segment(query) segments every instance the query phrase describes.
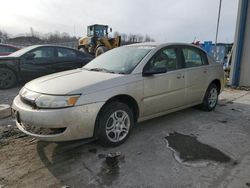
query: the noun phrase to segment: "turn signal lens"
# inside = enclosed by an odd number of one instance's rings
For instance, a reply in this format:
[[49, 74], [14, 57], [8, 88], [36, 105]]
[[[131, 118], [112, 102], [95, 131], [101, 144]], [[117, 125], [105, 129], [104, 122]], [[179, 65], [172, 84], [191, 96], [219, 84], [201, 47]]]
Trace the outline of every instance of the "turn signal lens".
[[81, 96], [72, 96], [74, 97], [70, 97], [67, 102], [68, 105], [71, 106], [75, 105], [75, 104], [79, 98]]

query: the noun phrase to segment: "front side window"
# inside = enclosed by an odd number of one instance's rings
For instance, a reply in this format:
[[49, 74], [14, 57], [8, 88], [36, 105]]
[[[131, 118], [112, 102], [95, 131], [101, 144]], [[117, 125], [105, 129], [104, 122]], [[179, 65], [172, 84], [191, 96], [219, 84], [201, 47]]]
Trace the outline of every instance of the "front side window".
[[152, 70], [162, 68], [166, 68], [167, 71], [173, 71], [178, 69], [178, 65], [177, 56], [176, 50], [173, 48], [167, 48], [162, 50], [161, 50], [157, 53], [156, 54], [149, 62], [146, 66], [147, 66], [146, 69], [148, 70]]
[[63, 58], [69, 58], [76, 57], [76, 53], [72, 50], [64, 48], [58, 48], [58, 57]]
[[93, 26], [89, 26], [87, 29], [87, 36], [89, 37], [94, 36], [94, 27]]
[[204, 65], [203, 60], [200, 53], [199, 54], [199, 50], [187, 47], [188, 48], [183, 48], [182, 51], [184, 56], [185, 62], [185, 67], [187, 68], [196, 67]]
[[44, 48], [40, 48], [31, 52], [33, 54], [33, 58], [35, 59], [46, 58], [50, 58], [54, 57], [54, 48], [50, 47], [46, 47]]

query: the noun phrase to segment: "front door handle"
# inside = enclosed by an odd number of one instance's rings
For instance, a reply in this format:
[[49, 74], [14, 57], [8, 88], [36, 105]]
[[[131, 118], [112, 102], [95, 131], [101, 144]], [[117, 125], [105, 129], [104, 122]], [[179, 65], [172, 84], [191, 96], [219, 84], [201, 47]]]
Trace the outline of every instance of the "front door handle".
[[181, 74], [177, 74], [177, 77], [175, 78], [180, 79], [182, 77]]

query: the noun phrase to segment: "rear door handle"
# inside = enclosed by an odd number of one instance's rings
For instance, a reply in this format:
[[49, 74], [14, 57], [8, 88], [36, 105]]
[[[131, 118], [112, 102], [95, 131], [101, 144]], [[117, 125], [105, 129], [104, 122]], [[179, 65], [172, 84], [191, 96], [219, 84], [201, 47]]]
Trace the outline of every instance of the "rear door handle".
[[180, 73], [176, 75], [178, 76], [175, 78], [180, 79], [182, 77]]

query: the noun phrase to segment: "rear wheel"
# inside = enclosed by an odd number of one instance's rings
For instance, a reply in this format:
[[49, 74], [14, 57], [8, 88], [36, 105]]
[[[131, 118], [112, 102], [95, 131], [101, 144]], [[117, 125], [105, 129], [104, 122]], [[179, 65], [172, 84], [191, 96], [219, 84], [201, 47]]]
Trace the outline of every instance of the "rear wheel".
[[108, 50], [105, 46], [99, 46], [96, 50], [95, 55], [96, 57], [104, 53]]
[[12, 87], [16, 84], [17, 80], [16, 74], [11, 70], [7, 68], [0, 68], [0, 89], [7, 89]]
[[215, 84], [210, 84], [210, 85], [207, 90], [205, 96], [203, 100], [203, 103], [201, 105], [202, 109], [206, 110], [204, 111], [209, 111], [213, 110], [216, 106], [218, 101], [218, 97], [219, 93], [218, 88]]
[[99, 135], [98, 137], [101, 144], [107, 146], [117, 146], [125, 142], [129, 136], [129, 135], [134, 123], [133, 118], [133, 114], [131, 110], [126, 104], [118, 102], [113, 102], [104, 107], [104, 108], [101, 112], [98, 119], [98, 129]]

